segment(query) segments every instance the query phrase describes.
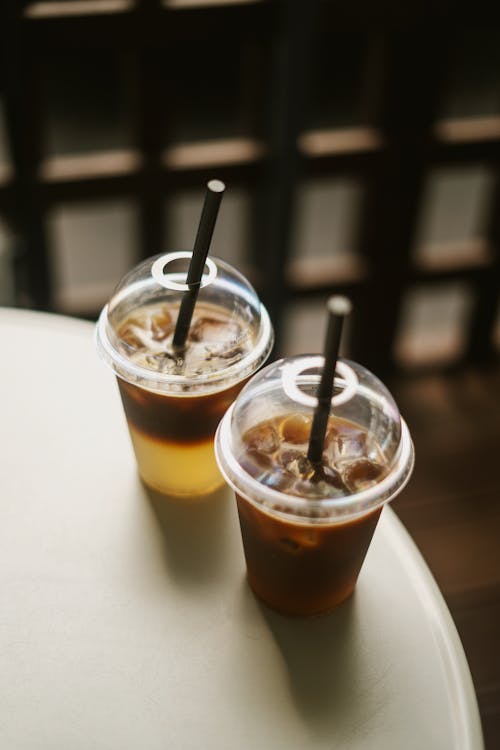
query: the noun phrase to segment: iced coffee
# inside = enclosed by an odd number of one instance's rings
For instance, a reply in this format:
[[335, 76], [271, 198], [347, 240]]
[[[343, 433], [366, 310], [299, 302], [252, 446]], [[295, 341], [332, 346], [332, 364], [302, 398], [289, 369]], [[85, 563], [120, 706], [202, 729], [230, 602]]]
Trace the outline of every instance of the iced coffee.
[[408, 479], [413, 464], [413, 450], [407, 429], [389, 392], [371, 373], [355, 363], [344, 361], [339, 362], [340, 376], [335, 378], [336, 405], [328, 419], [321, 461], [313, 463], [307, 456], [314, 409], [314, 395], [320, 376], [317, 357], [299, 357], [279, 361], [267, 367], [247, 384], [221, 423], [216, 437], [216, 453], [224, 476], [235, 491], [249, 584], [257, 596], [276, 611], [292, 615], [314, 615], [330, 611], [352, 594], [384, 504], [400, 491]]
[[102, 313], [98, 325], [98, 344], [101, 352], [115, 371], [141, 478], [148, 486], [166, 495], [188, 496], [208, 494], [223, 482], [214, 458], [213, 439], [219, 421], [245, 382], [267, 358], [273, 341], [272, 330], [267, 313], [250, 284], [237, 270], [217, 258], [210, 258], [201, 286], [184, 348], [180, 352], [173, 346], [173, 336], [184, 289], [185, 269], [191, 253], [169, 253], [146, 261], [127, 275]]

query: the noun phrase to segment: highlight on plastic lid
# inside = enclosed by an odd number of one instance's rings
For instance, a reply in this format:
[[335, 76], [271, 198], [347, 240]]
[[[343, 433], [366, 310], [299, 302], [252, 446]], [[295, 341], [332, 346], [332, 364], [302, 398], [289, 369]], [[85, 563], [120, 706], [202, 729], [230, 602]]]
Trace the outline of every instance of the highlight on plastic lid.
[[318, 466], [309, 460], [308, 445], [324, 363], [323, 356], [302, 355], [278, 360], [265, 367], [249, 381], [221, 422], [216, 437], [216, 455], [223, 475], [236, 492], [272, 513], [298, 519], [306, 517], [316, 523], [330, 523], [363, 514], [393, 499], [407, 483], [413, 467], [413, 447], [407, 427], [389, 390], [375, 375], [358, 363], [338, 358], [329, 410], [324, 454], [328, 460]]

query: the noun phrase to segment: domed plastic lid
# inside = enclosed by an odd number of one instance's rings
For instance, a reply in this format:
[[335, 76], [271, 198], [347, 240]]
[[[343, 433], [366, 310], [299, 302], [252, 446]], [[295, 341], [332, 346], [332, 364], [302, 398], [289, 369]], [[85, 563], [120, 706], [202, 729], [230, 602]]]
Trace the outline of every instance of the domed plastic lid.
[[321, 465], [312, 465], [307, 456], [312, 419], [317, 402], [315, 395], [323, 366], [323, 356], [300, 356], [274, 362], [262, 370], [244, 388], [220, 425], [216, 440], [216, 452], [220, 467], [226, 479], [239, 494], [275, 513], [305, 517], [320, 523], [364, 513], [393, 498], [407, 482], [413, 466], [413, 448], [408, 430], [390, 393], [381, 381], [359, 364], [346, 360], [338, 361]]
[[97, 342], [100, 353], [119, 377], [152, 390], [179, 395], [217, 391], [240, 381], [255, 372], [268, 356], [273, 343], [273, 334], [268, 314], [251, 285], [242, 274], [226, 262], [213, 257], [207, 259], [184, 352], [180, 355], [173, 350], [172, 340], [181, 300], [189, 289], [185, 281], [192, 252], [180, 251], [155, 256], [142, 262], [125, 276], [102, 311], [97, 326]]

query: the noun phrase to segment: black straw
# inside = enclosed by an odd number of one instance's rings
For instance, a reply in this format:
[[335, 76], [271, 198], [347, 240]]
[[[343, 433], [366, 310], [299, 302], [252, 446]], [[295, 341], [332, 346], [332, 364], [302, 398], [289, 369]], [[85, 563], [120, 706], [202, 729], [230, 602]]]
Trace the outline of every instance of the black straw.
[[210, 245], [220, 205], [225, 189], [224, 183], [219, 180], [211, 180], [207, 185], [205, 198], [186, 281], [189, 288], [184, 294], [180, 307], [173, 339], [173, 349], [179, 353], [185, 349], [186, 341], [193, 314]]
[[351, 303], [347, 298], [340, 296], [333, 296], [328, 301], [327, 306], [329, 315], [324, 347], [324, 365], [317, 393], [318, 402], [314, 413], [310, 436], [307, 456], [312, 464], [321, 464], [327, 426], [334, 387], [334, 379], [344, 319], [351, 311]]

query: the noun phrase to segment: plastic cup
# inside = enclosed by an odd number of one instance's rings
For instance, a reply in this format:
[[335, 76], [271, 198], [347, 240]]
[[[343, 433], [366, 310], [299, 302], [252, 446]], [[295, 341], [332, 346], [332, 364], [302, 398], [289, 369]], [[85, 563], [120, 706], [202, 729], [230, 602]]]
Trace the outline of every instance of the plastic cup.
[[249, 583], [257, 597], [274, 610], [289, 615], [318, 615], [332, 610], [352, 594], [383, 506], [397, 495], [407, 483], [413, 467], [414, 450], [408, 429], [386, 387], [370, 372], [358, 364], [345, 360], [338, 361], [323, 457], [323, 468], [314, 467], [307, 459], [307, 444], [324, 357], [301, 356], [277, 361], [267, 366], [249, 381], [220, 423], [216, 437], [216, 457], [225, 479], [235, 491]]
[[102, 311], [97, 326], [97, 344], [99, 353], [115, 372], [140, 475], [147, 486], [166, 495], [187, 497], [208, 494], [223, 483], [214, 455], [213, 438], [219, 421], [245, 382], [267, 359], [273, 343], [273, 333], [268, 314], [248, 281], [232, 266], [214, 257], [207, 259], [184, 355], [174, 352], [171, 343], [180, 302], [187, 288], [185, 278], [192, 252], [182, 251], [155, 256], [141, 263], [125, 276]]

